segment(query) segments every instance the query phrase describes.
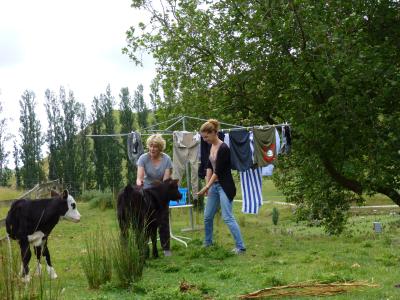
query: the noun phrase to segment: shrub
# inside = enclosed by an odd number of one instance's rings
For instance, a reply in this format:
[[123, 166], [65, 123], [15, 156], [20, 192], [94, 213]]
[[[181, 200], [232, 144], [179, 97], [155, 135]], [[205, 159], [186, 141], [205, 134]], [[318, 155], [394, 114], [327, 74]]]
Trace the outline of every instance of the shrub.
[[277, 225], [278, 224], [279, 216], [279, 212], [277, 208], [275, 206], [272, 210], [272, 221], [274, 225]]
[[83, 259], [81, 263], [82, 267], [90, 288], [95, 289], [99, 288], [103, 284], [111, 280], [112, 272], [112, 265], [108, 249], [107, 247], [108, 243], [108, 238], [102, 233], [98, 233], [103, 231], [98, 230], [95, 234], [91, 235], [87, 238], [85, 242], [86, 249], [86, 254]]
[[271, 286], [273, 287], [278, 286], [282, 286], [287, 284], [288, 283], [279, 276], [272, 275], [272, 276], [267, 277], [265, 281], [265, 285], [267, 286]]
[[133, 226], [127, 232], [126, 238], [118, 238], [114, 236], [111, 242], [111, 254], [113, 263], [113, 267], [118, 281], [118, 285], [121, 287], [127, 288], [135, 282], [139, 281], [142, 277], [145, 261], [146, 254], [148, 247], [144, 231], [139, 231]]
[[102, 210], [104, 210], [108, 208], [114, 208], [114, 197], [112, 192], [108, 190], [103, 192], [95, 190], [88, 190], [90, 191], [86, 191], [81, 195], [80, 199], [85, 202], [89, 202], [89, 206], [90, 208], [94, 208], [98, 207]]

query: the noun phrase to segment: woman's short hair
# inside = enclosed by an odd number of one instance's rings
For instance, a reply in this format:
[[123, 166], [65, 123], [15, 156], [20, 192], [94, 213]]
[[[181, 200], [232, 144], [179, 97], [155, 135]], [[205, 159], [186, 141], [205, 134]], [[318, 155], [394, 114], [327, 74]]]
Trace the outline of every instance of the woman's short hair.
[[207, 121], [201, 126], [200, 131], [201, 133], [205, 132], [207, 133], [218, 132], [220, 124], [219, 123], [216, 119], [210, 119]]
[[160, 134], [153, 134], [148, 137], [146, 142], [147, 148], [150, 148], [150, 144], [153, 144], [157, 146], [160, 150], [160, 151], [164, 151], [166, 147], [166, 142]]

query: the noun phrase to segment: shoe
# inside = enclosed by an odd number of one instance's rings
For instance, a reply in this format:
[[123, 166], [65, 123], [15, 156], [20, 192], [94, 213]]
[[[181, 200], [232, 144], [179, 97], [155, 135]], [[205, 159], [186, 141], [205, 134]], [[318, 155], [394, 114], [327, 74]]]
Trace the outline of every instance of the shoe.
[[168, 257], [172, 256], [172, 252], [169, 250], [165, 250], [163, 251], [164, 255], [164, 256]]
[[246, 249], [243, 249], [235, 248], [231, 250], [233, 251], [232, 252], [236, 255], [240, 255], [245, 253], [246, 251]]

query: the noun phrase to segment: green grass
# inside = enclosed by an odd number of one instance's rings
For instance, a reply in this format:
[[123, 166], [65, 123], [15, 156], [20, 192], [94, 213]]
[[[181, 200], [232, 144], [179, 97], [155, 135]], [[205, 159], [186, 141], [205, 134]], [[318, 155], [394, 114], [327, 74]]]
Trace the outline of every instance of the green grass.
[[[189, 227], [189, 215], [186, 209], [172, 209], [173, 232], [177, 235], [184, 235], [192, 238], [187, 248], [172, 239], [172, 248], [173, 256], [147, 260], [142, 280], [125, 289], [119, 288], [115, 277], [97, 290], [89, 289], [81, 264], [82, 258], [85, 252], [85, 241], [97, 231], [116, 233], [118, 229], [114, 210], [90, 209], [88, 203], [79, 202], [78, 207], [82, 216], [81, 222], [77, 224], [63, 221], [55, 228], [49, 240], [53, 263], [59, 277], [56, 281], [64, 290], [63, 295], [64, 299], [236, 299], [240, 295], [267, 287], [313, 280], [324, 282], [363, 280], [373, 283], [379, 284], [379, 288], [360, 288], [348, 293], [331, 297], [328, 299], [398, 299], [400, 291], [393, 286], [400, 283], [399, 273], [400, 261], [400, 216], [396, 214], [380, 214], [352, 216], [344, 233], [339, 236], [327, 236], [322, 228], [310, 227], [294, 221], [290, 207], [273, 204], [264, 205], [258, 215], [248, 215], [241, 213], [241, 202], [234, 202], [234, 209], [247, 249], [246, 255], [233, 256], [230, 251], [234, 246], [230, 233], [220, 217], [215, 218], [214, 231], [217, 246], [205, 249], [201, 248], [204, 230], [184, 232], [180, 229]], [[277, 227], [272, 224], [272, 207], [279, 208], [279, 221]], [[379, 234], [374, 233], [372, 225], [375, 220], [383, 224], [383, 232]], [[193, 212], [196, 224], [203, 225], [201, 212]], [[274, 190], [270, 186], [265, 188], [266, 192], [277, 196], [279, 192]], [[186, 293], [179, 290], [182, 286], [188, 286]], [[270, 185], [271, 181], [265, 179], [265, 185]], [[0, 238], [4, 233], [4, 227], [0, 231]], [[30, 266], [34, 267], [34, 258]], [[306, 297], [294, 299], [312, 299]]]
[[17, 191], [17, 190], [11, 188], [1, 187], [0, 188], [0, 201], [2, 200], [6, 200], [15, 199], [19, 197], [22, 193], [21, 191]]

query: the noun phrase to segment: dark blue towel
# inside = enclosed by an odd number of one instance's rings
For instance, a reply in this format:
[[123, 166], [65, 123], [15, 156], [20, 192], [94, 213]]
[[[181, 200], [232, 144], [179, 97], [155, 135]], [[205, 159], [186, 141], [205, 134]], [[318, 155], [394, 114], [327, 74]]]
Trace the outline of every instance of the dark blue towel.
[[250, 133], [246, 130], [237, 130], [229, 132], [229, 141], [231, 153], [231, 169], [236, 170], [243, 172], [251, 168], [253, 164], [251, 151], [250, 144]]

